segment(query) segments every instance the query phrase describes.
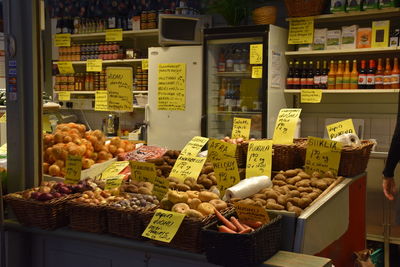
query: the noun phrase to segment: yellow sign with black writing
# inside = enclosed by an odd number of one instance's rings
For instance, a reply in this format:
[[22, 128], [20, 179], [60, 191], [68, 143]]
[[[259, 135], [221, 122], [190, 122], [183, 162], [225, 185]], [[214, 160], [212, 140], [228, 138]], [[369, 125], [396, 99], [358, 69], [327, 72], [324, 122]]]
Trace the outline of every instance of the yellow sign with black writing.
[[329, 138], [332, 139], [339, 136], [343, 134], [356, 134], [356, 133], [352, 119], [349, 119], [334, 123], [326, 126]]
[[322, 173], [327, 171], [331, 171], [335, 175], [337, 175], [340, 161], [342, 146], [340, 142], [324, 139], [313, 137], [308, 137], [308, 141], [306, 153], [305, 167], [305, 171], [311, 174], [311, 173], [316, 171]]
[[156, 177], [154, 181], [154, 186], [152, 192], [152, 194], [156, 196], [158, 200], [159, 200], [163, 199], [166, 194], [168, 193], [169, 187], [169, 182], [167, 179], [157, 176]]
[[221, 196], [224, 196], [226, 190], [240, 182], [240, 177], [239, 175], [237, 163], [235, 158], [229, 158], [219, 161], [213, 162], [213, 166], [215, 174], [217, 181], [218, 188], [220, 191]]
[[272, 163], [272, 150], [273, 140], [261, 140], [259, 141], [253, 141], [249, 142], [247, 155], [246, 172], [246, 178], [264, 175], [270, 177], [271, 177]]
[[208, 142], [209, 138], [198, 136], [194, 136], [191, 141], [190, 140], [182, 150], [180, 154], [180, 155], [189, 156], [197, 156], [198, 154], [207, 142]]
[[66, 168], [65, 183], [70, 184], [74, 184], [79, 182], [81, 178], [82, 160], [81, 156], [68, 155], [66, 162]]
[[0, 123], [6, 123], [7, 121], [7, 116], [5, 112], [0, 118]]
[[50, 121], [50, 115], [48, 114], [43, 114], [42, 119], [42, 130], [48, 133], [52, 133], [52, 129]]
[[101, 176], [101, 180], [102, 178], [103, 180], [108, 178], [117, 176], [122, 171], [129, 165], [129, 162], [127, 161], [117, 161], [115, 162], [114, 162], [104, 170]]
[[157, 106], [158, 110], [169, 110], [184, 111], [186, 108], [186, 63], [168, 63], [166, 64], [158, 64], [158, 89]]
[[95, 111], [108, 111], [108, 91], [104, 90], [100, 90], [95, 92]]
[[262, 66], [252, 66], [252, 73], [251, 77], [254, 79], [258, 79], [262, 78], [263, 68]]
[[116, 176], [107, 178], [105, 182], [105, 190], [112, 190], [112, 189], [120, 187], [123, 181], [123, 178], [126, 176], [123, 174], [121, 174]]
[[155, 213], [150, 222], [141, 236], [151, 239], [163, 242], [170, 243], [176, 234], [185, 216], [185, 214], [178, 213], [164, 210], [160, 209], [156, 209]]
[[3, 144], [0, 148], [0, 155], [7, 155], [7, 143]]
[[132, 91], [133, 79], [133, 71], [131, 67], [109, 67], [106, 71], [107, 78], [108, 100], [108, 107], [109, 111], [126, 111], [130, 112], [133, 111], [133, 95]]
[[235, 158], [236, 153], [237, 145], [221, 141], [217, 139], [211, 138], [208, 144], [208, 152], [207, 159], [211, 161], [212, 162], [214, 162], [222, 160], [226, 158]]
[[250, 64], [263, 64], [263, 44], [253, 44], [251, 45], [250, 46], [250, 54], [249, 52], [250, 60], [249, 58]]
[[58, 47], [70, 47], [71, 45], [71, 34], [67, 33], [62, 33], [64, 34], [55, 34], [55, 46]]
[[70, 99], [70, 94], [72, 94], [68, 91], [61, 91], [59, 92], [58, 93], [58, 100], [61, 101], [69, 101]]
[[101, 72], [102, 70], [102, 59], [88, 59], [86, 62], [86, 71], [89, 72]]
[[250, 136], [251, 124], [251, 119], [246, 118], [242, 118], [234, 117], [232, 130], [231, 137], [233, 139], [239, 138], [243, 138], [244, 140], [248, 140]]
[[73, 66], [71, 61], [60, 61], [58, 62], [57, 63], [58, 69], [61, 75], [62, 74], [70, 74], [75, 73]]
[[268, 214], [265, 208], [261, 206], [242, 203], [240, 201], [235, 203], [234, 204], [235, 209], [240, 221], [253, 221], [257, 222], [258, 221], [264, 223], [269, 223], [270, 219]]
[[106, 42], [113, 42], [122, 41], [123, 39], [123, 32], [121, 28], [117, 28], [119, 29], [107, 29], [106, 32], [106, 36], [105, 38]]
[[180, 155], [176, 161], [173, 168], [172, 169], [170, 175], [170, 177], [174, 177], [182, 181], [183, 182], [186, 178], [191, 177], [196, 179], [199, 175], [206, 160], [206, 158], [205, 157], [201, 157], [185, 156]]
[[134, 161], [130, 161], [131, 173], [133, 179], [140, 182], [147, 182], [154, 183], [154, 181], [157, 175], [154, 163], [142, 162]]
[[309, 44], [313, 43], [314, 31], [314, 18], [312, 17], [302, 17], [298, 18], [291, 18], [289, 22], [289, 35], [288, 44]]
[[281, 109], [277, 118], [273, 136], [273, 143], [276, 144], [292, 144], [297, 124], [301, 111], [301, 109]]
[[148, 59], [143, 59], [142, 62], [142, 70], [148, 70]]
[[301, 95], [300, 102], [303, 103], [320, 103], [322, 98], [322, 90], [320, 89], [301, 89]]

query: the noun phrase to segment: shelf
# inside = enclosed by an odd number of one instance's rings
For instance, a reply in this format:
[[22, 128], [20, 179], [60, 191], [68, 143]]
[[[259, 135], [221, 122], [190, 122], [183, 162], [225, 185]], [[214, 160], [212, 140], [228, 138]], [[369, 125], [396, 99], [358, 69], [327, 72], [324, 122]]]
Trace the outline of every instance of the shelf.
[[147, 91], [133, 91], [134, 94], [146, 94], [149, 92]]
[[350, 49], [328, 50], [322, 50], [300, 51], [289, 51], [285, 52], [286, 57], [287, 56], [304, 56], [311, 55], [309, 56], [329, 55], [333, 55], [354, 54], [360, 54], [381, 53], [391, 53], [395, 51], [400, 50], [398, 47], [386, 47], [384, 48], [370, 48]]
[[236, 77], [251, 76], [251, 72], [218, 72], [214, 74], [217, 76], [224, 77]]
[[241, 114], [245, 115], [248, 114], [252, 115], [253, 114], [260, 114], [263, 112], [261, 111], [249, 111], [245, 112], [239, 111], [231, 111], [233, 112], [225, 111], [220, 111], [213, 114], [218, 115], [226, 115]]
[[[399, 93], [400, 89], [350, 89], [328, 89], [326, 90], [322, 90], [323, 94], [388, 94]], [[285, 88], [284, 93], [291, 94], [297, 94], [301, 93], [301, 90], [295, 89], [286, 89]]]
[[[127, 31], [123, 31], [123, 37], [139, 37], [158, 36], [159, 29], [151, 29], [149, 30], [143, 30]], [[96, 39], [100, 39], [104, 38], [105, 40], [105, 32], [100, 32], [102, 33], [98, 33], [78, 34], [71, 34], [71, 39], [74, 40], [83, 40]]]
[[[349, 21], [372, 20], [383, 18], [391, 19], [400, 17], [400, 8], [388, 8], [384, 9], [374, 10], [361, 11], [357, 11], [345, 13], [326, 14], [314, 16], [314, 22], [317, 23], [341, 22]], [[288, 18], [285, 20], [289, 21], [293, 18]]]
[[[65, 92], [70, 92], [72, 94], [95, 94], [96, 91], [62, 91]], [[132, 90], [133, 94], [137, 94], [141, 93], [146, 94], [149, 92], [147, 91], [133, 91]], [[57, 94], [61, 91], [54, 91], [55, 94]]]
[[[104, 60], [102, 61], [102, 65], [120, 64], [129, 64], [141, 62], [146, 59], [121, 59], [117, 60]], [[73, 65], [86, 65], [86, 61], [71, 61]], [[52, 63], [57, 64], [58, 64], [58, 61], [55, 61]]]

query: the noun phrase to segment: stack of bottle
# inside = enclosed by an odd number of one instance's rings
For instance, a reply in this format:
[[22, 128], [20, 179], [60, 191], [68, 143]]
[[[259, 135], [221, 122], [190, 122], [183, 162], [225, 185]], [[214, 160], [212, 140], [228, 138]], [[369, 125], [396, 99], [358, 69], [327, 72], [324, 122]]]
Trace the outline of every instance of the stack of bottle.
[[134, 80], [134, 84], [133, 85], [134, 91], [147, 91], [148, 89], [148, 70], [144, 70], [140, 67], [138, 66], [136, 69]]
[[248, 59], [249, 59], [249, 50], [246, 48], [234, 48], [225, 50], [221, 49], [219, 56], [218, 64], [217, 68], [218, 72], [248, 72], [250, 71], [250, 67]]
[[104, 69], [101, 73], [97, 72], [91, 72], [68, 74], [62, 74], [56, 75], [56, 79], [54, 89], [56, 91], [87, 91], [106, 90], [107, 85], [106, 80], [106, 73]]
[[115, 42], [106, 42], [102, 43], [77, 44], [73, 44], [69, 47], [59, 47], [59, 61], [85, 61], [89, 59], [93, 59], [112, 60], [121, 59], [125, 58], [124, 50], [122, 46]]
[[394, 58], [392, 63], [391, 58], [386, 58], [385, 63], [383, 59], [379, 58], [377, 62], [373, 59], [368, 60], [362, 60], [359, 67], [357, 60], [339, 60], [337, 61], [331, 60], [328, 68], [327, 60], [323, 60], [323, 64], [318, 60], [314, 66], [314, 61], [304, 61], [300, 68], [300, 61], [290, 61], [289, 65], [289, 69], [287, 77], [287, 89], [400, 89], [400, 74], [398, 58]]

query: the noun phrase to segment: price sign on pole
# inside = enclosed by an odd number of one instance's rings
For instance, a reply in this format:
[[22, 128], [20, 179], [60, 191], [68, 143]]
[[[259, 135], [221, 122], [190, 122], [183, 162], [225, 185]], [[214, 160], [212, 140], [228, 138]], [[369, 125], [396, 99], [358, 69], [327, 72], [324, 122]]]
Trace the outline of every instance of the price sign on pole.
[[68, 155], [66, 162], [66, 168], [65, 183], [70, 184], [78, 183], [81, 178], [82, 160], [80, 156]]
[[58, 92], [58, 100], [63, 101], [69, 101], [70, 99], [70, 92], [68, 91], [62, 91]]
[[264, 175], [271, 177], [272, 161], [272, 140], [263, 140], [259, 141], [253, 141], [249, 142], [247, 157], [246, 170], [246, 178]]
[[312, 17], [303, 17], [299, 18], [291, 18], [289, 22], [289, 33], [288, 44], [310, 44], [313, 42], [314, 28], [314, 18]]
[[154, 183], [154, 181], [157, 175], [154, 163], [142, 162], [134, 161], [130, 161], [131, 173], [134, 180], [141, 182], [147, 182]]
[[71, 45], [71, 34], [67, 33], [63, 33], [65, 34], [55, 34], [55, 46], [58, 47], [70, 47]]
[[263, 44], [254, 44], [250, 45], [250, 54], [249, 52], [250, 60], [250, 64], [263, 64]]
[[105, 184], [105, 190], [111, 190], [115, 188], [118, 188], [122, 183], [125, 176], [124, 174], [121, 174], [114, 177], [110, 177], [106, 179]]
[[71, 61], [58, 61], [57, 64], [59, 71], [62, 74], [70, 74], [75, 73], [73, 66]]
[[215, 139], [211, 138], [208, 145], [208, 152], [207, 159], [213, 162], [219, 161], [227, 157], [234, 158], [236, 153], [237, 145], [225, 142]]
[[86, 62], [86, 71], [89, 72], [101, 72], [102, 70], [102, 59], [88, 59]]
[[240, 180], [237, 163], [235, 158], [228, 158], [223, 160], [214, 162], [213, 164], [215, 175], [217, 179], [218, 189], [220, 190], [221, 196], [224, 196], [226, 189], [227, 189], [237, 184]]
[[276, 123], [274, 132], [273, 139], [274, 144], [292, 144], [296, 128], [297, 123], [301, 112], [301, 109], [281, 109], [278, 116]]
[[302, 89], [301, 92], [301, 98], [300, 102], [303, 103], [320, 103], [322, 98], [322, 90], [320, 89]]
[[197, 156], [198, 154], [207, 142], [208, 142], [209, 138], [198, 136], [194, 136], [191, 141], [188, 142], [181, 152], [180, 156], [181, 155], [188, 156]]
[[252, 69], [252, 74], [251, 78], [256, 79], [261, 79], [262, 77], [263, 67], [261, 66], [253, 66]]
[[181, 156], [181, 154], [176, 161], [171, 171], [170, 176], [173, 177], [180, 179], [183, 182], [186, 178], [191, 177], [197, 179], [206, 160], [206, 158], [202, 157]]
[[152, 193], [156, 196], [158, 200], [160, 200], [164, 198], [164, 196], [168, 193], [169, 187], [169, 182], [167, 179], [160, 177], [156, 176], [155, 180], [154, 181], [154, 185]]
[[107, 29], [106, 32], [106, 42], [113, 42], [122, 41], [123, 39], [123, 33], [121, 28], [117, 28], [119, 29]]
[[235, 117], [233, 121], [232, 133], [231, 134], [232, 139], [239, 138], [243, 138], [244, 140], [248, 140], [250, 135], [251, 125], [251, 119], [245, 118], [239, 118]]
[[332, 139], [343, 134], [348, 134], [348, 133], [352, 134], [356, 134], [356, 133], [352, 119], [348, 119], [335, 123], [331, 124], [326, 126], [328, 134], [330, 139]]

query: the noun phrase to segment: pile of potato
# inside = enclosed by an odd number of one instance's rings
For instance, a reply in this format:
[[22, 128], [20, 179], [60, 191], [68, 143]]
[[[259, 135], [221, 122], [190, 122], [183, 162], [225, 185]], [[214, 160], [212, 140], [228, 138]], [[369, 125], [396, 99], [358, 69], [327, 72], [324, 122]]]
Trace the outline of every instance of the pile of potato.
[[171, 171], [178, 157], [179, 157], [180, 151], [174, 150], [168, 150], [162, 157], [154, 159], [150, 159], [146, 161], [153, 164], [154, 162], [157, 173], [157, 176], [160, 177], [164, 178], [169, 177]]
[[122, 185], [121, 184], [120, 190], [121, 192], [132, 193], [137, 193], [147, 195], [151, 195], [152, 193], [153, 188], [153, 184], [149, 182], [141, 182], [134, 180], [131, 179], [129, 182]]
[[[248, 142], [248, 141], [243, 139], [244, 138], [233, 138], [233, 139], [228, 136], [227, 136], [222, 139], [221, 140], [221, 141], [233, 144], [241, 145], [240, 144]], [[253, 141], [257, 139], [254, 138], [251, 138], [249, 141]]]
[[83, 192], [82, 196], [78, 198], [71, 200], [74, 202], [81, 203], [85, 203], [94, 206], [101, 205], [105, 205], [110, 203], [114, 201], [118, 201], [124, 199], [122, 196], [118, 196], [114, 195], [110, 191], [106, 190], [102, 190], [99, 188], [97, 188], [93, 191], [87, 191]]
[[126, 210], [151, 209], [155, 208], [159, 203], [158, 199], [154, 196], [145, 194], [133, 193], [131, 194], [127, 194], [124, 199], [118, 201], [111, 204], [110, 206], [112, 207], [126, 209]]

